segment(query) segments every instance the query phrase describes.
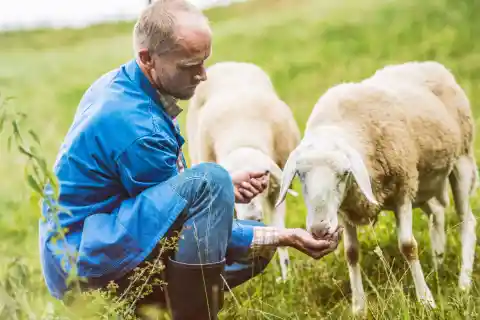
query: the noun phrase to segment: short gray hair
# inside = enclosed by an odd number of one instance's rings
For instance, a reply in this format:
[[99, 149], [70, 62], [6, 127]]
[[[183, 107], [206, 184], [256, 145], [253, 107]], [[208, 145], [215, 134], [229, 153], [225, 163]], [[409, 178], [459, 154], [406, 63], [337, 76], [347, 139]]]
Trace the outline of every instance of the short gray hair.
[[133, 44], [134, 54], [136, 55], [140, 49], [144, 48], [153, 53], [160, 54], [172, 49], [176, 44], [177, 41], [175, 33], [176, 20], [175, 13], [188, 13], [197, 14], [203, 17], [203, 13], [194, 5], [187, 0], [156, 0], [145, 8], [141, 13], [134, 27], [133, 34]]

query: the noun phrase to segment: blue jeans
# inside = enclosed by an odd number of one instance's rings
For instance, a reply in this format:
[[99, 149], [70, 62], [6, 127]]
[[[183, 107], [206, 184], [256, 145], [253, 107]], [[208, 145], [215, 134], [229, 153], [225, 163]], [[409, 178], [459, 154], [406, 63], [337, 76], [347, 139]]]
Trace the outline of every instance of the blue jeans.
[[233, 186], [229, 173], [222, 167], [213, 163], [202, 163], [186, 170], [177, 176], [171, 178], [169, 182], [178, 194], [188, 202], [186, 208], [179, 218], [179, 223], [183, 226], [178, 244], [178, 251], [174, 254], [173, 259], [179, 262], [193, 264], [218, 262], [226, 258], [227, 264], [225, 270], [228, 287], [232, 288], [255, 276], [264, 270], [271, 260], [259, 257], [251, 259], [247, 257], [247, 248], [253, 235], [252, 227], [265, 225], [260, 222], [249, 220], [234, 220], [234, 195]]
[[[246, 220], [234, 220], [234, 193], [231, 178], [227, 171], [222, 167], [213, 163], [203, 163], [188, 169], [167, 181], [179, 195], [185, 199], [187, 204], [184, 210], [177, 219], [164, 238], [172, 236], [176, 236], [176, 232], [180, 232], [180, 238], [177, 243], [177, 252], [169, 252], [161, 254], [165, 266], [166, 264], [166, 256], [170, 256], [175, 260], [183, 263], [194, 264], [219, 262], [226, 258], [225, 277], [227, 284], [224, 288], [228, 290], [245, 282], [262, 272], [267, 266], [271, 259], [259, 257], [251, 258], [247, 256], [247, 250], [251, 240], [254, 226], [264, 226], [261, 222]], [[154, 285], [154, 292], [143, 299], [143, 303], [153, 302], [158, 303], [163, 301], [163, 291]], [[132, 275], [133, 271], [114, 281], [119, 285], [119, 293], [130, 284], [128, 278]], [[90, 281], [87, 287], [103, 287], [108, 283], [108, 279], [97, 279]], [[140, 266], [149, 261], [155, 260], [162, 250], [160, 244]]]

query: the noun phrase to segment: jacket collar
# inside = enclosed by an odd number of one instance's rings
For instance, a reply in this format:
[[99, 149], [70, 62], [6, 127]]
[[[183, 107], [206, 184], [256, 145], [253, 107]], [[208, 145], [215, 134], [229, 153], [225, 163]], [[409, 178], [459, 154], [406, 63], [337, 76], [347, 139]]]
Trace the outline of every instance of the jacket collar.
[[181, 107], [179, 107], [175, 98], [166, 94], [162, 94], [155, 88], [152, 85], [141, 69], [136, 60], [133, 59], [127, 63], [125, 67], [126, 72], [131, 79], [137, 84], [138, 84], [143, 91], [154, 101], [172, 118], [176, 118], [183, 110]]

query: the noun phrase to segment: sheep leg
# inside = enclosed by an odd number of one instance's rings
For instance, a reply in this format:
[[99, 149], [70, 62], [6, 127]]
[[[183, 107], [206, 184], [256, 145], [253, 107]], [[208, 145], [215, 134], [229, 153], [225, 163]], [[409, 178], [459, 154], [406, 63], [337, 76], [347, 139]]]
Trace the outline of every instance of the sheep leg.
[[365, 306], [366, 304], [365, 296], [359, 264], [359, 243], [357, 235], [357, 228], [349, 223], [344, 223], [344, 239], [345, 257], [347, 261], [349, 273], [350, 283], [352, 294], [352, 313], [355, 315], [365, 314], [366, 310]]
[[[288, 250], [286, 247], [280, 247], [277, 249], [281, 271], [281, 279], [277, 279], [277, 281], [281, 280], [284, 282], [288, 279], [288, 270], [290, 262]], [[281, 229], [285, 228], [286, 206], [286, 202], [284, 202], [276, 208], [274, 212], [273, 223], [274, 226]]]
[[[335, 248], [334, 253], [337, 258], [340, 257], [341, 252], [341, 248], [339, 244], [336, 249]], [[345, 225], [346, 221], [347, 220], [343, 219], [341, 214], [339, 214], [338, 217], [339, 225]], [[345, 244], [344, 247], [345, 249]]]
[[469, 157], [465, 156], [460, 158], [454, 167], [453, 173], [449, 176], [455, 205], [456, 211], [462, 221], [461, 232], [462, 254], [462, 261], [461, 270], [459, 278], [459, 286], [461, 290], [468, 290], [471, 285], [471, 274], [473, 266], [475, 252], [476, 236], [475, 230], [476, 224], [476, 220], [472, 212], [469, 201], [470, 191], [473, 187], [472, 184], [475, 180], [476, 168], [473, 161]]
[[424, 306], [428, 306], [432, 308], [436, 308], [436, 305], [430, 290], [425, 280], [421, 265], [418, 256], [418, 248], [416, 240], [413, 234], [412, 225], [412, 204], [410, 200], [406, 199], [403, 203], [399, 205], [395, 213], [397, 221], [397, 231], [399, 248], [402, 254], [408, 263], [413, 279], [417, 298]]
[[429, 229], [431, 244], [434, 266], [437, 269], [440, 264], [442, 264], [446, 241], [445, 228], [445, 207], [435, 198], [431, 198], [428, 202], [421, 206], [421, 208], [425, 213], [429, 215]]

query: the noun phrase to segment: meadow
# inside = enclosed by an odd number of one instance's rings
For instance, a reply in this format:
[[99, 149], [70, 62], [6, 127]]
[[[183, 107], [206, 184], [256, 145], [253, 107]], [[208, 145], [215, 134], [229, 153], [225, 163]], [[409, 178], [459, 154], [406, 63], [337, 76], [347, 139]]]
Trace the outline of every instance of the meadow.
[[[314, 103], [327, 88], [341, 82], [359, 80], [385, 65], [412, 60], [436, 60], [446, 65], [454, 73], [470, 99], [476, 120], [480, 114], [480, 21], [478, 16], [480, 5], [479, 0], [383, 0], [345, 0], [331, 1], [309, 0], [256, 0], [207, 11], [214, 33], [213, 53], [207, 64], [228, 60], [254, 62], [269, 73], [280, 97], [290, 105], [302, 132]], [[94, 26], [79, 30], [46, 30], [0, 33], [0, 98], [11, 96], [10, 110], [21, 112], [27, 116], [21, 124], [24, 131], [32, 130], [38, 136], [47, 165], [51, 167], [63, 138], [71, 123], [77, 104], [83, 93], [96, 78], [132, 58], [131, 39], [132, 22]], [[425, 276], [439, 307], [433, 312], [424, 309], [416, 302], [412, 279], [406, 263], [398, 250], [394, 216], [386, 211], [376, 225], [360, 229], [361, 265], [365, 291], [368, 296], [369, 319], [480, 319], [480, 256], [477, 248], [470, 296], [462, 295], [457, 288], [461, 249], [459, 220], [451, 206], [446, 215], [447, 246], [443, 265], [435, 273], [430, 250], [427, 216], [419, 211], [415, 212], [414, 231]], [[69, 310], [49, 295], [43, 281], [39, 260], [38, 239], [39, 199], [25, 177], [26, 156], [14, 148], [8, 151], [8, 137], [12, 129], [9, 122], [4, 122], [0, 143], [0, 319], [98, 319], [109, 305], [85, 301]], [[220, 319], [351, 319], [351, 296], [347, 266], [341, 244], [339, 255], [332, 254], [317, 261], [291, 249], [292, 279], [286, 283], [276, 283], [279, 269], [276, 257], [264, 273], [228, 294]], [[287, 227], [304, 227], [306, 211], [301, 195], [296, 198], [288, 196]], [[474, 213], [478, 218], [480, 200], [479, 196], [471, 201]], [[480, 160], [480, 139], [476, 139], [476, 155]], [[181, 127], [185, 128], [185, 109], [180, 118]], [[295, 191], [300, 191], [298, 181], [294, 182]]]

